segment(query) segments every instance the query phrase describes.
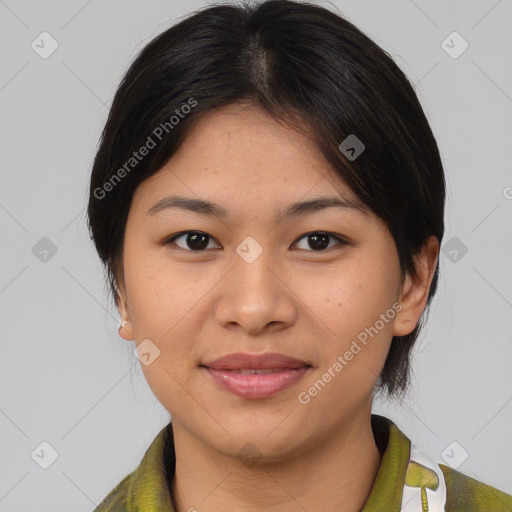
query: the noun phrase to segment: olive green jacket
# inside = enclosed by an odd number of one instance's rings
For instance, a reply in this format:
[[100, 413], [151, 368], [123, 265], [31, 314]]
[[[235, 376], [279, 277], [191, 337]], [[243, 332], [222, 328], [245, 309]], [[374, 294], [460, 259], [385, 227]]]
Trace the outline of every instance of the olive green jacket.
[[[397, 427], [393, 422], [381, 416], [372, 415], [372, 427], [382, 455], [382, 460], [371, 491], [361, 512], [512, 512], [512, 496], [467, 476], [445, 465], [436, 463], [424, 456]], [[166, 442], [170, 443], [166, 450], [167, 456], [174, 457], [172, 423], [161, 430], [147, 450], [138, 468], [123, 479], [105, 498], [93, 512], [175, 512], [165, 475], [163, 457]], [[175, 459], [171, 466], [175, 467]]]

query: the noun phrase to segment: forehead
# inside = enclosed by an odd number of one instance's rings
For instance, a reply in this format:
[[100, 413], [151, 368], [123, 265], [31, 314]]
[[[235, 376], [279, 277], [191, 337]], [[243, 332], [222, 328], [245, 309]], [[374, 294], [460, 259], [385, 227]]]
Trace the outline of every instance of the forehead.
[[207, 112], [196, 122], [181, 146], [163, 168], [142, 183], [136, 193], [137, 199], [149, 207], [167, 195], [178, 193], [193, 196], [213, 198], [217, 203], [226, 204], [236, 201], [250, 207], [263, 206], [274, 209], [275, 204], [286, 204], [306, 198], [329, 195], [357, 201], [357, 197], [331, 167], [313, 142], [311, 137], [276, 120], [262, 109], [252, 105], [232, 105]]

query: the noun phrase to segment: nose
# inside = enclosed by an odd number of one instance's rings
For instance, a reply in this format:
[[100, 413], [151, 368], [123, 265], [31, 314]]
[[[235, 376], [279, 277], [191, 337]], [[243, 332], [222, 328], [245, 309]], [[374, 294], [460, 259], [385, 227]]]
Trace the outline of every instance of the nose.
[[219, 297], [216, 303], [215, 319], [222, 327], [232, 330], [239, 330], [249, 334], [255, 335], [267, 332], [273, 333], [290, 326], [296, 321], [297, 311], [297, 298], [291, 289], [286, 277], [286, 273], [278, 265], [274, 264], [266, 257], [264, 252], [255, 261], [248, 263], [241, 258], [235, 263], [235, 267], [223, 278], [222, 285], [218, 287]]

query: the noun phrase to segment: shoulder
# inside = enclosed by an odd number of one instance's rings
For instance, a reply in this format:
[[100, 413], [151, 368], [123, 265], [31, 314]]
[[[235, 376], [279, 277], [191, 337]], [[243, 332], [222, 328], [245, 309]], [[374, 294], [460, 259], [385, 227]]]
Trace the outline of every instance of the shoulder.
[[[147, 510], [160, 510], [173, 511], [170, 495], [167, 485], [164, 464], [164, 449], [169, 439], [169, 425], [161, 429], [145, 452], [137, 468], [125, 477], [116, 485], [92, 512], [137, 512]], [[170, 455], [174, 456], [173, 450]]]
[[439, 464], [445, 478], [447, 492], [446, 511], [449, 512], [512, 512], [512, 495], [507, 494], [491, 486], [481, 482], [455, 470], [443, 464]]
[[93, 511], [94, 512], [116, 512], [128, 510], [127, 504], [130, 485], [131, 485], [134, 473], [130, 473], [117, 484]]

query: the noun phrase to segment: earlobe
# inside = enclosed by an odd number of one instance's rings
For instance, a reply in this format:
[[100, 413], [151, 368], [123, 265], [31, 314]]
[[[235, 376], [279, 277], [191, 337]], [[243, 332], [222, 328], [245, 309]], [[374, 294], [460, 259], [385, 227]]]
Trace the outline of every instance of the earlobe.
[[396, 316], [393, 328], [393, 336], [404, 336], [410, 333], [415, 328], [417, 321], [414, 320], [415, 316], [411, 308], [412, 302], [411, 302], [414, 285], [411, 277], [407, 275], [404, 281], [401, 295], [399, 297], [399, 301], [402, 307]]
[[439, 251], [439, 242], [435, 236], [431, 236], [421, 252], [414, 257], [416, 271], [417, 275], [413, 277], [409, 275], [405, 277], [399, 301], [403, 306], [396, 316], [393, 331], [393, 336], [404, 336], [411, 333], [415, 328], [427, 304], [430, 288], [437, 264]]
[[126, 300], [121, 292], [118, 292], [116, 300], [118, 308], [119, 313], [122, 320], [121, 324], [118, 329], [120, 337], [127, 341], [131, 341], [134, 339], [132, 325], [129, 317], [127, 304]]
[[133, 341], [134, 338], [133, 335], [130, 323], [126, 320], [124, 320], [119, 327], [118, 330], [120, 337], [127, 341]]

